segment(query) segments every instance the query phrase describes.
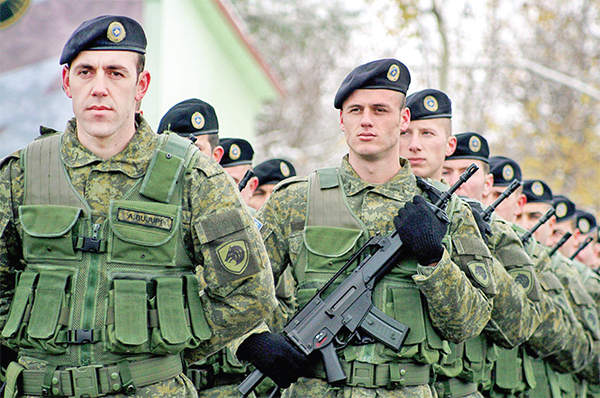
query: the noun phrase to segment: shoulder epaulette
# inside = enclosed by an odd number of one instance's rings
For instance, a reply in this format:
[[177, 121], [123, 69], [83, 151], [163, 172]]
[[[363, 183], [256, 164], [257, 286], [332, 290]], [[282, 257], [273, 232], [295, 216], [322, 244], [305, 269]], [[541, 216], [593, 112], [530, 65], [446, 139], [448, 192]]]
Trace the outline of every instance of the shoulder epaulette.
[[284, 180], [280, 182], [274, 187], [273, 192], [280, 190], [292, 184], [298, 183], [301, 182], [307, 182], [308, 178], [305, 176], [300, 177], [298, 176], [294, 176], [296, 177], [291, 177]]
[[193, 168], [200, 170], [208, 177], [211, 177], [224, 172], [223, 168], [216, 162], [204, 154], [199, 151], [194, 156], [191, 163]]

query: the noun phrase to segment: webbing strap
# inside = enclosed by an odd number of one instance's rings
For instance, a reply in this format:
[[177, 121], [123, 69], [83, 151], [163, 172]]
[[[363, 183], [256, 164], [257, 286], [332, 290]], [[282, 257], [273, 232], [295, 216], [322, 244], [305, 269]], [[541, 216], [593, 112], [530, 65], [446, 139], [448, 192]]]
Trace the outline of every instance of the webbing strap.
[[72, 187], [60, 157], [60, 147], [62, 134], [56, 134], [45, 138], [36, 140], [29, 144], [25, 152], [25, 183], [26, 187], [25, 196], [25, 205], [32, 205], [42, 204], [72, 206], [82, 208], [87, 212], [88, 206], [78, 195]]
[[[157, 357], [146, 360], [128, 362], [128, 375], [123, 363], [106, 366], [96, 365], [54, 371], [51, 383], [53, 395], [72, 396], [76, 395], [77, 384], [88, 386], [87, 382], [93, 382], [94, 386], [89, 384], [90, 390], [97, 390], [98, 394], [88, 396], [92, 398], [122, 391], [130, 394], [134, 388], [138, 388], [170, 379], [183, 372], [182, 359], [177, 355], [162, 357]], [[22, 395], [28, 395], [41, 396], [46, 370], [22, 370]], [[127, 386], [135, 386], [133, 389]]]

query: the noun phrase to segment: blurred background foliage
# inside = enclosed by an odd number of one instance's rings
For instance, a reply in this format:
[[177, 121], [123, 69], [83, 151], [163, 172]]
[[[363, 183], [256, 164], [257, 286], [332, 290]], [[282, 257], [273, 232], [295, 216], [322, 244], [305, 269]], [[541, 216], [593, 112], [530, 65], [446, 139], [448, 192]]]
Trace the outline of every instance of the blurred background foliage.
[[356, 0], [352, 1], [280, 0], [231, 0], [247, 24], [261, 52], [280, 76], [287, 93], [283, 100], [266, 105], [260, 119], [256, 146], [258, 161], [277, 156], [292, 160], [301, 174], [306, 174], [315, 168], [338, 164], [346, 149], [339, 127], [338, 112], [332, 107], [333, 97], [343, 78], [354, 66], [378, 58], [395, 57], [407, 64], [412, 74], [411, 92], [430, 87], [447, 91], [453, 102], [453, 132], [478, 131], [489, 140], [492, 154], [511, 157], [520, 163], [525, 178], [539, 178], [547, 181], [555, 193], [567, 195], [580, 207], [600, 215], [600, 0], [574, 0], [567, 2], [548, 0]]

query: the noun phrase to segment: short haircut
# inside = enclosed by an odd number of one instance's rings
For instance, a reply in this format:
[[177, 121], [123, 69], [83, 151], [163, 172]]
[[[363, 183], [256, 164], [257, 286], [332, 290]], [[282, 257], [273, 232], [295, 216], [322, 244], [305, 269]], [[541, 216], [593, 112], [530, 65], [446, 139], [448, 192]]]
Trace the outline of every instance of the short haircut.
[[213, 150], [219, 145], [219, 135], [217, 134], [208, 134], [208, 141], [212, 151]]

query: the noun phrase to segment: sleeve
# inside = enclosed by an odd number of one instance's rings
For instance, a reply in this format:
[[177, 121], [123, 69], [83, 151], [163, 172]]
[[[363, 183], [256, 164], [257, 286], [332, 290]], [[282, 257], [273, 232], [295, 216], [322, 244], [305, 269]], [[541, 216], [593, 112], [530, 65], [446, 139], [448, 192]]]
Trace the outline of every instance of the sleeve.
[[433, 271], [424, 269], [432, 267], [419, 267], [419, 274], [412, 277], [426, 298], [432, 323], [446, 339], [457, 344], [480, 334], [490, 319], [493, 302], [493, 297], [496, 293], [496, 284], [491, 268], [491, 255], [484, 242], [468, 205], [453, 195], [448, 207], [448, 214], [451, 222], [444, 243], [446, 248], [442, 258]]
[[238, 191], [222, 170], [212, 170], [212, 173], [194, 169], [189, 178], [190, 187], [189, 191], [192, 237], [197, 275], [204, 289], [201, 299], [213, 336], [191, 352], [186, 354], [187, 360], [196, 360], [216, 351], [234, 339], [241, 336], [254, 328], [270, 314], [276, 304], [273, 279], [270, 264], [259, 232]]
[[485, 329], [487, 334], [496, 343], [505, 348], [509, 349], [521, 344], [529, 338], [537, 328], [542, 320], [536, 303], [530, 300], [521, 285], [514, 280], [499, 261], [494, 257], [492, 264], [492, 270], [497, 288], [497, 293], [494, 297], [494, 307], [492, 312], [490, 321]]
[[22, 170], [20, 169], [18, 159], [7, 159], [0, 164], [0, 330], [3, 329], [7, 318], [15, 287], [15, 279], [17, 270], [20, 268], [22, 252], [18, 235], [15, 226], [14, 218], [16, 211], [13, 192], [17, 191], [22, 193]]
[[454, 343], [459, 343], [479, 335], [490, 318], [492, 307], [491, 300], [486, 297], [481, 290], [474, 287], [463, 272], [451, 261], [448, 253], [445, 249], [443, 256], [432, 272], [428, 270], [427, 275], [421, 273], [412, 277], [426, 299], [428, 304], [429, 312], [433, 325], [439, 330], [443, 337]]

